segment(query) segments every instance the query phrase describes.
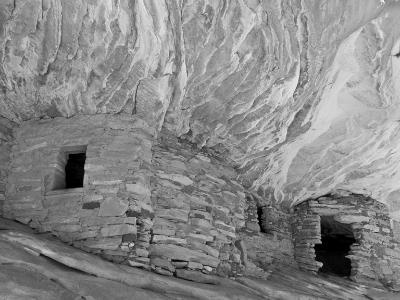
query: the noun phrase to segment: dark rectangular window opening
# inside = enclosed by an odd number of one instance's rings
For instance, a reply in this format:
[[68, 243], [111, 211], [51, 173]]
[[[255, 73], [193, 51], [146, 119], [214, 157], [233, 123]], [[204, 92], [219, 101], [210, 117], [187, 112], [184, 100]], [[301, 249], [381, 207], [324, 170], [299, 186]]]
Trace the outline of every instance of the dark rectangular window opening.
[[54, 191], [61, 190], [78, 188], [82, 188], [84, 183], [84, 168], [86, 157], [86, 152], [87, 146], [67, 146], [62, 148], [58, 155], [57, 160], [55, 164], [54, 171], [52, 178], [48, 183], [48, 188], [45, 189], [48, 191]]
[[67, 161], [65, 168], [65, 187], [66, 189], [83, 187], [84, 173], [84, 166], [86, 158], [86, 152], [81, 152], [83, 153], [72, 153], [68, 154]]

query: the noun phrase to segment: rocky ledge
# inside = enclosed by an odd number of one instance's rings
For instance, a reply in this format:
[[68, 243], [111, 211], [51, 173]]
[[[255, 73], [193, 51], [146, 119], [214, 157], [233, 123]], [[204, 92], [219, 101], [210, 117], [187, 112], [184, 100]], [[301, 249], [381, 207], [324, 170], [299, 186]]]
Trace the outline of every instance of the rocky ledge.
[[45, 234], [38, 234], [23, 225], [4, 219], [0, 219], [0, 298], [15, 299], [129, 299], [251, 299], [367, 299], [384, 300], [399, 299], [399, 295], [385, 291], [355, 284], [343, 279], [329, 278], [324, 278], [293, 270], [285, 270], [275, 271], [265, 280], [246, 277], [240, 277], [232, 280], [215, 277], [209, 277], [208, 283], [199, 283], [160, 275], [139, 269], [111, 263], [100, 258], [71, 247], [58, 241], [52, 236]]

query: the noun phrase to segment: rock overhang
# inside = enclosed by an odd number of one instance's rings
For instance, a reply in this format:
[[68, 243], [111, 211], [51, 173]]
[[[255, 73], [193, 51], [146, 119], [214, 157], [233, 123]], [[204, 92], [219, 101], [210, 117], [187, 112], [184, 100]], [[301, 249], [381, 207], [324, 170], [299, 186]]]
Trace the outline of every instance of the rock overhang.
[[18, 122], [31, 119], [84, 114], [120, 113], [136, 115], [147, 120], [150, 125], [159, 130], [163, 127], [231, 161], [238, 170], [244, 184], [254, 190], [260, 189], [273, 195], [276, 201], [292, 204], [339, 189], [365, 194], [388, 204], [393, 216], [398, 216], [397, 196], [399, 189], [399, 93], [398, 78], [400, 69], [398, 16], [400, 12], [398, 1], [356, 1], [343, 3], [338, 1], [321, 2], [307, 1], [288, 3], [281, 1], [235, 1], [228, 4], [212, 1], [179, 3], [174, 1], [154, 3], [139, 1], [134, 4], [123, 1], [111, 3], [105, 1], [45, 2], [32, 0], [20, 2], [6, 1], [2, 3], [1, 66], [1, 87], [0, 104], [2, 116]]

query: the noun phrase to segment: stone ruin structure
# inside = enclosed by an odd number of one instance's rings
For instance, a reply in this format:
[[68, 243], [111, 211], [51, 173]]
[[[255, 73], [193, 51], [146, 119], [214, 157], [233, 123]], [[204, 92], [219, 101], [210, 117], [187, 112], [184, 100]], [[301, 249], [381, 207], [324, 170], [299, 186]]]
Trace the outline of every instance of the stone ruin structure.
[[156, 140], [154, 134], [144, 120], [127, 116], [98, 115], [60, 118], [26, 122], [9, 134], [10, 140], [6, 149], [9, 153], [10, 161], [4, 172], [5, 197], [1, 200], [3, 216], [17, 220], [42, 232], [52, 232], [62, 240], [86, 251], [98, 254], [113, 261], [153, 270], [157, 273], [182, 277], [191, 277], [194, 271], [225, 276], [233, 276], [243, 274], [246, 265], [256, 271], [276, 260], [288, 263], [287, 259], [293, 257], [293, 248], [290, 238], [289, 223], [283, 228], [270, 229], [269, 235], [261, 234], [255, 198], [237, 180], [236, 171], [226, 163], [198, 150], [191, 144], [178, 139], [167, 132], [162, 132]]
[[206, 282], [208, 274], [233, 277], [249, 274], [261, 277], [274, 268], [293, 267], [312, 272], [326, 272], [348, 277], [356, 282], [365, 282], [397, 289], [400, 282], [400, 250], [394, 222], [390, 220], [386, 206], [370, 198], [358, 195], [330, 195], [306, 201], [290, 209], [285, 209], [264, 195], [251, 192], [238, 182], [236, 170], [215, 155], [199, 150], [192, 144], [176, 137], [164, 129], [157, 137], [143, 119], [119, 115], [98, 115], [28, 121], [2, 133], [1, 207], [3, 217], [17, 220], [41, 232], [51, 232], [63, 241], [88, 252], [95, 253], [115, 262], [148, 269], [160, 274]]
[[371, 198], [360, 195], [349, 195], [341, 196], [329, 195], [301, 203], [295, 207], [293, 227], [294, 253], [299, 268], [313, 272], [321, 271], [350, 277], [354, 281], [370, 284], [380, 282], [388, 286], [398, 286], [400, 277], [400, 242], [398, 232], [398, 222], [391, 220], [386, 206]]
[[336, 275], [360, 283], [400, 290], [400, 0], [302, 1], [270, 0], [213, 1], [143, 0], [0, 0], [0, 215], [27, 225], [41, 233], [51, 233], [67, 244], [123, 265], [145, 269], [162, 275], [204, 282], [217, 278], [238, 278], [244, 275], [265, 277], [277, 270], [303, 270], [313, 274]]

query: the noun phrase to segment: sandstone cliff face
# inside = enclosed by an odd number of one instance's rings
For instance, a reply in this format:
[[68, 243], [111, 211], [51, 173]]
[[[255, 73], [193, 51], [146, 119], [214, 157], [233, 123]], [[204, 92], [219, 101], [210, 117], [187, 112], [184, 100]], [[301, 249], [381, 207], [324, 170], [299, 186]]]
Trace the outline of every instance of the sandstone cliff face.
[[0, 3], [0, 115], [16, 122], [34, 118], [106, 113], [126, 113], [145, 118], [154, 128], [164, 127], [202, 147], [212, 148], [218, 155], [228, 156], [238, 168], [245, 184], [272, 194], [277, 200], [292, 203], [339, 189], [362, 193], [389, 204], [393, 217], [397, 217], [400, 174], [399, 127], [400, 25], [400, 4], [395, 1], [362, 0], [354, 1], [267, 1], [249, 0], [223, 1], [167, 0], [163, 1], [93, 0], [5, 0]]

